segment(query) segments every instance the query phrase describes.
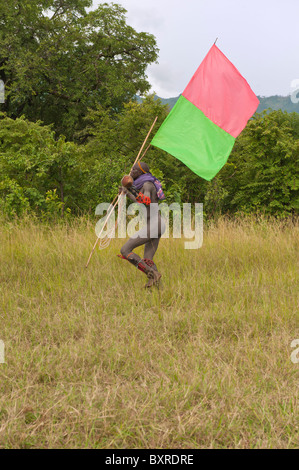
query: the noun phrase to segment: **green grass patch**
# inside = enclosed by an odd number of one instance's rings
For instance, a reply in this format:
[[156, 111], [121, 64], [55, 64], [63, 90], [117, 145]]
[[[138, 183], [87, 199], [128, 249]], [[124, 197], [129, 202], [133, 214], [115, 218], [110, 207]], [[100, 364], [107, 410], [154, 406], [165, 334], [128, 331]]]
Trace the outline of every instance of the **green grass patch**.
[[116, 257], [123, 242], [115, 239], [105, 250], [96, 250], [87, 269], [85, 265], [95, 240], [94, 224], [87, 220], [48, 226], [24, 219], [23, 223], [3, 223], [1, 229], [0, 292], [1, 338], [5, 345], [5, 363], [0, 365], [0, 444], [1, 448], [247, 448], [294, 448], [298, 446], [298, 365], [291, 361], [291, 341], [299, 337], [298, 320], [298, 225], [284, 222], [220, 221], [205, 230], [202, 249], [185, 251], [182, 239], [162, 240], [154, 260], [163, 276], [159, 289], [145, 290], [146, 277], [127, 262]]

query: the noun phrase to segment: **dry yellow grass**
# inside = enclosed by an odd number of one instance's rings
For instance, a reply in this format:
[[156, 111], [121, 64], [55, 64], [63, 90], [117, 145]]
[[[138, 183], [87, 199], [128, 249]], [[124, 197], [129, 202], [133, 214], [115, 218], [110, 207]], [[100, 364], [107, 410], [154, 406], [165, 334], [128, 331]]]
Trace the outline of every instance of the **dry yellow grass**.
[[44, 226], [28, 221], [1, 224], [0, 294], [1, 338], [5, 345], [5, 363], [0, 365], [0, 448], [132, 448], [194, 449], [202, 448], [298, 448], [298, 381], [299, 365], [291, 361], [291, 341], [299, 337], [298, 318], [298, 226], [281, 222], [221, 221], [204, 232], [203, 247], [198, 250], [184, 250], [182, 240], [162, 240], [155, 259], [163, 275], [160, 290], [144, 291], [145, 277], [126, 262], [116, 257], [122, 242], [116, 239], [104, 250], [95, 252], [88, 269], [84, 267], [95, 239], [93, 222], [80, 221], [67, 225]]

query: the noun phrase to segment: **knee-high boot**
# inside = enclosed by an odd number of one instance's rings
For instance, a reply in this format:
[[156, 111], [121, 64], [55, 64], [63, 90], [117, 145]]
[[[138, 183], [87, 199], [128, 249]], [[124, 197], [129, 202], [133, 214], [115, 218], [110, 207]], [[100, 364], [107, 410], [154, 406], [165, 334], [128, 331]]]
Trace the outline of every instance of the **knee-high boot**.
[[156, 265], [152, 260], [148, 259], [141, 259], [138, 255], [134, 253], [131, 253], [126, 257], [122, 255], [118, 255], [118, 256], [128, 260], [128, 261], [140, 270], [146, 274], [149, 280], [145, 287], [150, 287], [158, 283], [162, 275], [159, 272]]

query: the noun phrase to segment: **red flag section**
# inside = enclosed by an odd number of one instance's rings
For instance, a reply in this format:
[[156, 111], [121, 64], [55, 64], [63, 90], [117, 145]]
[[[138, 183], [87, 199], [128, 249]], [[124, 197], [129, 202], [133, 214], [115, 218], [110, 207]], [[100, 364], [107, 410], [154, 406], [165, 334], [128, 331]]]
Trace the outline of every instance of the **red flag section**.
[[258, 107], [259, 101], [247, 82], [235, 67], [219, 49], [216, 45], [213, 45], [193, 76], [182, 94], [187, 99], [204, 113], [212, 122], [231, 135], [236, 138], [241, 132]]

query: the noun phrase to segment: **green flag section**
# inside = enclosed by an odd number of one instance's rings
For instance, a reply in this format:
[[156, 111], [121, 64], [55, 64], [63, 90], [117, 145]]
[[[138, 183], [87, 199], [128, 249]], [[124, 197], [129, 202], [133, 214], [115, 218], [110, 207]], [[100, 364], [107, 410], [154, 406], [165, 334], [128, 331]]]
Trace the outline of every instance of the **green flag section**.
[[151, 142], [151, 144], [166, 151], [181, 161], [195, 173], [205, 179], [210, 180], [216, 175], [226, 162], [231, 152], [235, 141], [234, 137], [215, 124], [208, 118], [203, 113], [200, 109], [183, 96], [181, 95], [172, 110], [162, 124]]

